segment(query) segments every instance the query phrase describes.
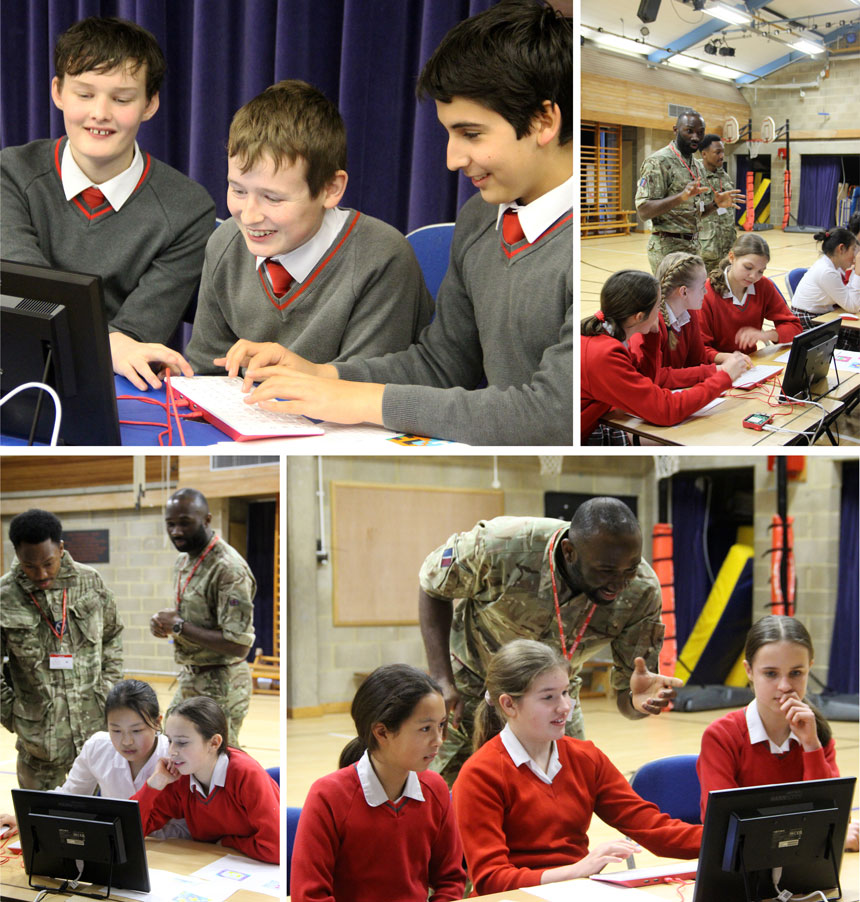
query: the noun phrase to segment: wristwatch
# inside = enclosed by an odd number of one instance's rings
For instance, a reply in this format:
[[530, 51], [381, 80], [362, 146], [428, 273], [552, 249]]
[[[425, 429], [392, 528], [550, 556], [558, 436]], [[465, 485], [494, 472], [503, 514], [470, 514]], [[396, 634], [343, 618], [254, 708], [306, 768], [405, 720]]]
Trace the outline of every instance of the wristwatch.
[[179, 635], [182, 633], [184, 625], [184, 619], [180, 618], [172, 624], [172, 633]]

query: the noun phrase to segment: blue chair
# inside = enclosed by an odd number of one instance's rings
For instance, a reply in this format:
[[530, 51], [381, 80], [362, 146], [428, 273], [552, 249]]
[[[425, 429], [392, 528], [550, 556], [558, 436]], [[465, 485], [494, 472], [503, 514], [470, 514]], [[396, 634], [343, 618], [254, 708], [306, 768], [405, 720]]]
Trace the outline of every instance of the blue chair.
[[785, 275], [785, 283], [788, 295], [790, 301], [801, 279], [807, 271], [807, 268], [800, 267], [793, 269]]
[[630, 781], [631, 786], [640, 797], [655, 804], [663, 811], [673, 817], [692, 824], [702, 824], [700, 813], [700, 801], [701, 789], [696, 768], [698, 755], [688, 754], [661, 758], [645, 764], [636, 771]]
[[296, 831], [301, 811], [301, 807], [286, 807], [286, 894], [290, 895], [290, 879], [291, 861]]
[[454, 223], [440, 223], [421, 227], [409, 233], [405, 236], [412, 246], [422, 270], [425, 282], [430, 293], [435, 299], [440, 285], [449, 264], [450, 250], [454, 227]]
[[266, 771], [275, 782], [280, 786], [280, 767], [278, 766], [271, 767], [267, 768], [266, 767]]

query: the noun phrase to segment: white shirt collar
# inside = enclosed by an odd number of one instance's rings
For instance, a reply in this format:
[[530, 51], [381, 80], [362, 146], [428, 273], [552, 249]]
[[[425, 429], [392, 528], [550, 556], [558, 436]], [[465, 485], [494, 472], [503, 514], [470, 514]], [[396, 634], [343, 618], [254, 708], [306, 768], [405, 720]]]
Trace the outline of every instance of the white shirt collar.
[[771, 754], [780, 754], [790, 751], [790, 741], [801, 742], [791, 730], [789, 736], [782, 745], [778, 746], [768, 737], [759, 713], [755, 699], [744, 709], [751, 745], [767, 740]]
[[743, 297], [739, 299], [735, 297], [729, 285], [728, 275], [729, 267], [724, 270], [724, 275], [726, 283], [726, 288], [722, 295], [724, 298], [731, 299], [733, 304], [740, 307], [744, 307], [748, 296], [756, 294], [755, 287], [756, 283], [752, 283], [745, 291]]
[[227, 772], [229, 763], [229, 756], [226, 754], [219, 754], [212, 775], [209, 788], [208, 793], [204, 790], [202, 786], [196, 779], [193, 774], [190, 777], [190, 790], [199, 792], [205, 799], [212, 793], [216, 787], [223, 787], [225, 785]]
[[[349, 216], [349, 211], [339, 208], [325, 210], [321, 227], [311, 238], [302, 245], [284, 254], [272, 258], [281, 264], [298, 283], [304, 281], [333, 244]], [[257, 270], [266, 261], [267, 257], [256, 257]]]
[[557, 743], [553, 740], [549, 764], [546, 772], [532, 759], [508, 723], [499, 734], [501, 741], [516, 767], [519, 767], [524, 764], [545, 784], [551, 784], [554, 778], [562, 768], [558, 754]]
[[572, 208], [573, 198], [573, 177], [526, 205], [519, 205], [515, 202], [499, 205], [496, 227], [498, 231], [503, 215], [508, 208], [517, 210], [520, 223], [528, 243], [533, 243], [565, 213]]
[[[373, 769], [368, 751], [365, 752], [355, 766], [366, 802], [371, 807], [377, 807], [390, 801], [378, 777]], [[398, 802], [404, 797], [408, 797], [420, 802], [425, 801], [416, 772], [410, 771], [407, 777], [402, 796], [394, 802]]]
[[96, 186], [82, 171], [72, 155], [71, 143], [67, 140], [62, 156], [61, 165], [61, 179], [66, 200], [69, 201], [83, 190], [92, 186], [100, 189], [114, 210], [119, 210], [127, 201], [135, 189], [143, 172], [144, 166], [142, 154], [136, 141], [134, 145], [134, 155], [131, 165], [118, 175]]
[[666, 307], [669, 324], [676, 332], [680, 332], [683, 327], [690, 322], [690, 315], [687, 309], [683, 310], [680, 315], [676, 315], [671, 306], [667, 302]]

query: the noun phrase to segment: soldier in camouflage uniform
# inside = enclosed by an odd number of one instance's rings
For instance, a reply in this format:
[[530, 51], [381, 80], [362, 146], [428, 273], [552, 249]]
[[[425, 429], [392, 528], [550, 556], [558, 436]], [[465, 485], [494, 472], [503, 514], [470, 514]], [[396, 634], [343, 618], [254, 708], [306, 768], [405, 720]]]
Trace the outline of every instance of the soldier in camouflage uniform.
[[544, 518], [502, 517], [480, 522], [470, 531], [454, 535], [427, 557], [420, 571], [419, 616], [431, 675], [440, 682], [450, 711], [447, 737], [432, 766], [451, 784], [471, 751], [474, 711], [485, 690], [484, 679], [489, 658], [503, 645], [516, 638], [538, 639], [562, 651], [558, 618], [562, 621], [565, 647], [571, 663], [571, 695], [576, 705], [566, 733], [583, 739], [583, 720], [578, 701], [582, 663], [609, 648], [615, 666], [611, 678], [620, 712], [632, 719], [658, 713], [667, 705], [680, 681], [647, 670], [656, 670], [663, 637], [660, 585], [651, 567], [641, 559], [642, 540], [639, 525], [629, 508], [613, 498], [595, 498], [580, 506], [572, 522]]
[[674, 127], [675, 140], [646, 158], [641, 169], [635, 200], [638, 215], [643, 220], [652, 220], [652, 232], [648, 244], [648, 259], [654, 274], [663, 256], [674, 251], [682, 251], [694, 254], [700, 254], [699, 233], [703, 218], [715, 216], [717, 207], [730, 207], [739, 193], [733, 190], [712, 194], [706, 183], [706, 172], [703, 164], [693, 156], [704, 136], [705, 126], [702, 116], [693, 110], [687, 110], [680, 114]]
[[0, 676], [3, 727], [16, 734], [18, 784], [25, 789], [51, 790], [63, 783], [68, 770], [89, 736], [104, 727], [104, 703], [110, 687], [122, 677], [122, 626], [113, 597], [94, 568], [76, 563], [63, 547], [61, 522], [50, 512], [33, 509], [14, 517], [8, 532], [18, 560], [0, 581], [0, 657], [8, 655], [9, 681]]
[[[733, 208], [716, 208], [715, 214], [704, 219], [701, 226], [699, 237], [702, 257], [709, 273], [726, 257], [736, 238], [735, 218]], [[723, 167], [725, 155], [724, 144], [718, 135], [708, 133], [700, 143], [700, 152], [706, 175], [706, 183], [713, 196], [735, 187]]]
[[182, 489], [172, 495], [167, 504], [165, 520], [168, 536], [181, 553], [176, 566], [176, 600], [173, 608], [160, 611], [151, 618], [151, 632], [158, 638], [173, 638], [175, 659], [180, 666], [179, 685], [168, 712], [183, 699], [195, 696], [210, 696], [223, 708], [228, 721], [230, 747], [238, 747], [238, 735], [249, 706], [252, 685], [250, 669], [246, 659], [255, 637], [253, 630], [253, 599], [256, 592], [256, 581], [246, 561], [227, 543], [215, 535], [209, 525], [211, 517], [205, 496], [193, 489]]

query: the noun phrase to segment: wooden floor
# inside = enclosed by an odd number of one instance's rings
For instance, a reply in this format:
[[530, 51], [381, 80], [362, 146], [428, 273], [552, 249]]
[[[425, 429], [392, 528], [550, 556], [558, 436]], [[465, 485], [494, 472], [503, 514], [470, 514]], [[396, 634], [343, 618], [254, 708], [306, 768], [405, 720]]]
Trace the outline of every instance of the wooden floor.
[[[276, 728], [283, 709], [278, 695], [252, 695], [249, 713], [244, 722], [240, 734], [241, 748], [267, 768], [282, 765], [280, 749], [280, 733]], [[15, 736], [4, 729], [0, 731], [0, 812], [12, 813], [10, 789], [17, 786]], [[174, 693], [174, 687], [166, 682], [153, 682], [162, 711], [166, 709]]]
[[[698, 753], [701, 735], [707, 725], [728, 711], [722, 710], [694, 713], [672, 713], [639, 721], [627, 721], [617, 711], [614, 700], [598, 698], [583, 700], [587, 736], [601, 748], [628, 778], [641, 765], [656, 758], [677, 754]], [[286, 780], [282, 780], [282, 796], [288, 805], [301, 806], [313, 780], [336, 769], [338, 755], [347, 741], [355, 735], [351, 719], [347, 713], [308, 719], [289, 720], [287, 724], [287, 763]], [[860, 775], [860, 736], [857, 723], [832, 722], [836, 743], [838, 764], [843, 775]], [[617, 831], [595, 818], [589, 833], [591, 845], [617, 836]], [[637, 864], [646, 865], [656, 859], [647, 852], [637, 856]]]

